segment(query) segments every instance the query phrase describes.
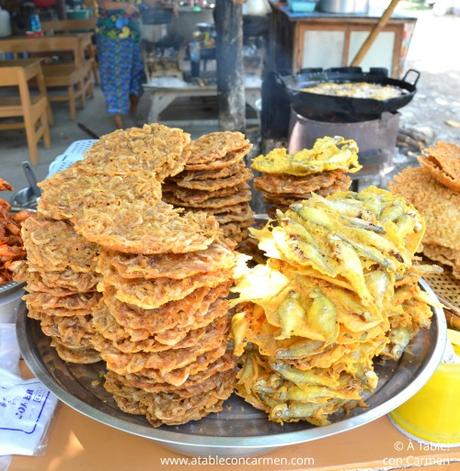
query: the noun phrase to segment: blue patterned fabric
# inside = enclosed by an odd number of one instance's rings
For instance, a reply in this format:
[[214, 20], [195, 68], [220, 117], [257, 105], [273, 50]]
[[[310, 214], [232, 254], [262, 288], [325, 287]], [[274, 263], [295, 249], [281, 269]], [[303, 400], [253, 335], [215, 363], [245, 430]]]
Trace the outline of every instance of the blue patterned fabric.
[[128, 114], [130, 104], [129, 95], [141, 96], [142, 92], [142, 84], [144, 80], [144, 70], [141, 55], [140, 43], [132, 38], [114, 39], [98, 33], [97, 38], [98, 57], [101, 82], [101, 87], [107, 103], [107, 109], [110, 114]]

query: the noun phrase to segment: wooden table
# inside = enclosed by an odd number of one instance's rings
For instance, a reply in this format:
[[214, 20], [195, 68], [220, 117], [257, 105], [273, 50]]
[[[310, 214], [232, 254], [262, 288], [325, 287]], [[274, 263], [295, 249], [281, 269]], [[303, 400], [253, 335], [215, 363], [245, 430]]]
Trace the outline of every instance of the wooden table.
[[289, 470], [340, 471], [363, 469], [369, 470], [398, 469], [405, 469], [429, 471], [458, 471], [460, 467], [460, 448], [429, 450], [415, 442], [411, 442], [395, 429], [386, 417], [346, 433], [317, 441], [283, 448], [271, 452], [261, 457], [270, 460], [262, 462], [258, 465], [216, 466], [204, 464], [200, 466], [172, 464], [161, 460], [180, 459], [180, 455], [161, 447], [154, 442], [118, 431], [96, 422], [60, 404], [48, 434], [48, 446], [43, 455], [35, 457], [14, 457], [9, 471], [106, 471], [146, 471], [163, 469], [173, 471], [192, 469], [215, 470], [233, 469], [255, 471]]
[[[158, 122], [159, 116], [176, 98], [185, 96], [188, 97], [194, 97], [217, 96], [217, 89], [216, 85], [210, 85], [200, 86], [196, 84], [186, 82], [176, 77], [155, 77], [145, 84], [144, 88], [151, 96], [151, 102], [149, 116], [149, 122]], [[256, 102], [260, 99], [261, 79], [255, 76], [245, 76], [245, 82], [246, 102], [252, 107], [257, 110]]]

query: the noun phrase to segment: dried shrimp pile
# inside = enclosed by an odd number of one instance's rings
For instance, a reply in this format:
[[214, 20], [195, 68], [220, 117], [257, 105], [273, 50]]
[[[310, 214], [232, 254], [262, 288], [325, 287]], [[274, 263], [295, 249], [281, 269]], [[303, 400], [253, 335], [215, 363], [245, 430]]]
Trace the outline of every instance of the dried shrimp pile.
[[[26, 254], [23, 245], [20, 233], [21, 231], [21, 224], [29, 217], [31, 213], [26, 211], [22, 211], [12, 214], [10, 204], [6, 201], [0, 198], [0, 285], [4, 284], [12, 280], [13, 276], [14, 264], [19, 260], [24, 259]], [[12, 191], [13, 189], [9, 183], [0, 178], [0, 191]]]
[[40, 320], [43, 332], [52, 337], [52, 344], [62, 359], [83, 364], [104, 359], [108, 370], [104, 386], [113, 396], [120, 409], [128, 413], [144, 415], [153, 426], [181, 424], [221, 410], [223, 401], [233, 392], [235, 377], [235, 359], [227, 344], [230, 324], [227, 296], [232, 285], [236, 254], [224, 237], [215, 218], [205, 213], [185, 213], [161, 200], [161, 184], [166, 177], [175, 175], [183, 169], [188, 156], [189, 134], [157, 124], [115, 132], [103, 137], [87, 154], [86, 159], [44, 181], [37, 216], [25, 222], [23, 233], [27, 255], [27, 265], [17, 274], [27, 280], [29, 317]]
[[234, 289], [239, 295], [238, 304], [242, 310], [233, 316], [232, 327], [235, 343], [235, 353], [241, 356], [242, 369], [238, 372], [237, 393], [254, 406], [267, 412], [271, 421], [282, 422], [306, 420], [316, 425], [327, 424], [329, 415], [363, 405], [364, 395], [376, 389], [378, 381], [372, 362], [378, 356], [397, 360], [418, 329], [430, 326], [431, 310], [417, 284], [421, 272], [412, 262], [425, 230], [422, 217], [401, 198], [386, 191], [372, 187], [358, 193], [342, 192], [324, 198], [318, 195], [294, 204], [285, 213], [277, 211], [276, 220], [268, 223], [262, 230], [250, 230], [269, 259], [265, 265], [258, 265], [244, 274]]
[[163, 197], [166, 202], [193, 211], [203, 211], [216, 217], [226, 237], [238, 243], [245, 239], [247, 235], [247, 230], [253, 220], [253, 213], [250, 207], [251, 193], [248, 181], [252, 176], [252, 172], [244, 166], [244, 158], [249, 152], [252, 146], [242, 133], [236, 132], [215, 132], [203, 136], [192, 142], [188, 150], [188, 156], [184, 171], [169, 179], [163, 187]]
[[330, 195], [335, 192], [347, 190], [351, 184], [351, 180], [347, 173], [357, 172], [361, 167], [358, 162], [358, 148], [356, 142], [338, 137], [324, 137], [316, 141], [312, 149], [305, 149], [293, 154], [288, 154], [287, 150], [283, 148], [274, 149], [266, 155], [257, 156], [253, 161], [252, 167], [263, 174], [255, 179], [255, 187], [262, 192], [266, 201], [271, 207], [271, 216], [276, 209], [286, 210], [291, 204], [299, 200], [308, 199], [313, 191], [322, 196]]

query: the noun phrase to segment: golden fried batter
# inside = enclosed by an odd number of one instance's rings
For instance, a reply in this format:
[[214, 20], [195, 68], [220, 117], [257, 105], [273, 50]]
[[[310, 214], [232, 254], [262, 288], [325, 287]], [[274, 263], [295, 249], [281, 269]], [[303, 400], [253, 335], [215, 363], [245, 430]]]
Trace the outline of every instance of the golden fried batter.
[[120, 276], [124, 278], [144, 278], [148, 279], [159, 278], [182, 279], [202, 273], [212, 272], [219, 269], [226, 270], [231, 269], [234, 265], [236, 261], [234, 252], [222, 242], [214, 242], [208, 249], [184, 254], [178, 254], [168, 253], [156, 255], [133, 255], [116, 252], [104, 251], [99, 258], [99, 271], [103, 272], [110, 266], [114, 267]]
[[456, 251], [460, 251], [460, 194], [455, 192], [434, 180], [428, 170], [424, 168], [407, 168], [394, 177], [392, 182], [389, 183], [389, 188], [394, 192], [403, 196], [411, 203], [425, 216], [427, 228], [423, 243], [439, 245]]
[[245, 202], [251, 201], [251, 190], [244, 190], [239, 193], [232, 195], [224, 197], [209, 198], [209, 199], [205, 201], [200, 203], [196, 203], [187, 201], [183, 201], [173, 196], [169, 195], [164, 195], [164, 199], [169, 203], [175, 205], [179, 207], [188, 208], [193, 208], [205, 210], [212, 209], [221, 208], [234, 205]]
[[172, 329], [186, 328], [190, 328], [194, 325], [204, 322], [210, 307], [217, 299], [228, 296], [230, 287], [230, 283], [228, 281], [214, 288], [206, 287], [198, 288], [190, 294], [179, 300], [170, 302], [157, 309], [145, 310], [129, 304], [123, 303], [116, 299], [115, 294], [115, 288], [107, 287], [104, 293], [104, 301], [108, 306], [111, 313], [118, 323], [128, 329], [141, 329], [146, 330], [151, 334], [157, 334], [168, 331]]
[[105, 349], [100, 352], [101, 357], [107, 362], [108, 369], [112, 370], [119, 374], [134, 373], [138, 373], [145, 369], [150, 370], [150, 369], [157, 370], [162, 374], [185, 367], [196, 362], [200, 356], [217, 348], [220, 346], [228, 328], [228, 323], [226, 317], [222, 317], [211, 323], [212, 328], [208, 328], [200, 343], [192, 347], [178, 349], [174, 350], [170, 349], [166, 351], [155, 353], [122, 353], [113, 347]]
[[[195, 324], [190, 328], [171, 329], [152, 336], [147, 332], [147, 337], [143, 336], [145, 331], [141, 331], [141, 336], [136, 331], [126, 330], [116, 322], [115, 318], [110, 313], [104, 303], [100, 304], [99, 308], [93, 311], [93, 321], [94, 329], [105, 339], [111, 342], [114, 347], [122, 352], [127, 353], [150, 352], [154, 353], [172, 349], [185, 348], [194, 346], [204, 337], [208, 329], [214, 328], [210, 324], [220, 317], [225, 316], [228, 310], [228, 303], [224, 300], [219, 300], [214, 303], [208, 311], [206, 316], [202, 322]], [[98, 349], [101, 350], [105, 347], [103, 341]], [[131, 337], [132, 332], [136, 337]]]
[[217, 160], [221, 160], [229, 153], [238, 151], [249, 146], [250, 144], [243, 134], [238, 132], [223, 131], [225, 132], [215, 132], [204, 135], [192, 142], [189, 147], [190, 155], [187, 163], [187, 167], [190, 165], [211, 163]]
[[177, 253], [184, 253], [206, 249], [219, 235], [219, 229], [217, 221], [204, 213], [187, 213], [182, 216], [180, 211], [165, 203], [161, 202], [154, 206], [149, 206], [142, 202], [130, 203], [122, 201], [119, 206], [111, 206], [102, 211], [96, 208], [87, 209], [83, 211], [83, 215], [75, 224], [75, 229], [87, 239], [108, 249], [115, 250], [125, 253], [148, 254], [157, 254], [166, 252]]
[[[171, 194], [176, 199], [188, 204], [192, 204], [196, 207], [199, 207], [211, 199], [227, 197], [249, 190], [249, 186], [246, 182], [235, 187], [225, 188], [212, 191], [190, 190], [178, 188], [174, 189], [170, 187], [165, 188], [165, 195]], [[165, 196], [166, 199], [168, 196]]]
[[104, 290], [106, 286], [111, 286], [115, 288], [115, 297], [120, 301], [126, 303], [145, 309], [155, 309], [169, 302], [179, 300], [201, 287], [206, 286], [211, 288], [216, 287], [230, 279], [232, 275], [230, 270], [218, 270], [218, 271], [207, 273], [202, 273], [186, 278], [178, 280], [173, 280], [169, 278], [155, 278], [154, 280], [136, 279], [127, 279], [120, 277], [115, 271], [107, 271], [103, 273], [104, 281], [99, 290]]
[[224, 167], [220, 169], [212, 170], [190, 171], [185, 170], [176, 176], [171, 179], [176, 182], [180, 186], [184, 186], [179, 183], [195, 182], [202, 181], [226, 179], [226, 178], [234, 176], [243, 172], [246, 168], [244, 162], [238, 162], [238, 163]]
[[421, 165], [425, 167], [436, 180], [440, 183], [455, 191], [460, 192], [460, 146], [442, 141], [438, 141], [435, 146], [432, 147], [425, 150], [425, 157], [420, 157], [417, 159]]
[[94, 272], [98, 249], [96, 245], [87, 241], [79, 235], [72, 229], [71, 225], [63, 221], [52, 221], [37, 214], [29, 218], [22, 224], [22, 238], [27, 251], [27, 260], [28, 264], [36, 269], [51, 271], [64, 271], [69, 268], [74, 272], [89, 273]]
[[121, 176], [114, 176], [106, 174], [88, 174], [85, 160], [47, 179], [40, 183], [43, 193], [38, 204], [38, 212], [52, 219], [63, 220], [69, 219], [73, 221], [81, 217], [82, 212], [87, 209], [93, 209], [102, 213], [108, 206], [117, 206], [122, 202], [126, 204], [141, 202], [147, 205], [153, 206], [161, 200], [161, 183], [151, 174], [137, 171]]
[[65, 361], [70, 363], [83, 364], [92, 364], [101, 361], [101, 359], [98, 352], [92, 349], [88, 348], [75, 348], [69, 347], [61, 343], [56, 339], [52, 338], [51, 346], [55, 348], [58, 355], [61, 359]]
[[146, 125], [141, 128], [132, 128], [116, 131], [101, 137], [97, 143], [88, 151], [84, 164], [88, 173], [101, 173], [112, 176], [120, 175], [124, 176], [136, 171], [142, 171], [151, 176], [155, 175], [160, 182], [167, 177], [181, 172], [190, 153], [185, 149], [190, 142], [190, 135], [177, 128], [172, 128], [159, 124]]
[[29, 307], [35, 307], [46, 310], [46, 311], [60, 309], [62, 312], [72, 310], [88, 310], [97, 305], [101, 297], [101, 294], [96, 292], [82, 293], [75, 293], [65, 296], [56, 296], [48, 293], [40, 292], [33, 292], [26, 294], [23, 298]]
[[202, 384], [206, 382], [212, 377], [217, 377], [221, 373], [230, 372], [234, 375], [234, 369], [236, 365], [236, 358], [231, 351], [227, 351], [215, 361], [207, 365], [206, 368], [188, 377], [185, 382], [179, 385], [173, 385], [167, 382], [158, 382], [149, 378], [137, 374], [117, 375], [116, 373], [110, 372], [111, 377], [118, 378], [127, 386], [139, 388], [151, 393], [162, 392], [174, 392], [174, 390], [185, 391], [196, 391]]
[[[226, 188], [234, 188], [249, 180], [252, 176], [251, 170], [243, 166], [241, 166], [238, 172], [227, 177], [221, 178], [213, 178], [197, 180], [190, 180], [183, 178], [182, 180], [176, 179], [175, 182], [177, 186], [190, 190], [194, 190], [212, 192]], [[182, 177], [182, 174], [178, 175]]]
[[300, 195], [298, 196], [307, 195], [320, 189], [324, 189], [334, 184], [338, 181], [343, 181], [347, 177], [345, 172], [341, 170], [330, 171], [303, 177], [299, 177], [288, 175], [267, 174], [256, 178], [254, 182], [256, 189], [273, 194]]

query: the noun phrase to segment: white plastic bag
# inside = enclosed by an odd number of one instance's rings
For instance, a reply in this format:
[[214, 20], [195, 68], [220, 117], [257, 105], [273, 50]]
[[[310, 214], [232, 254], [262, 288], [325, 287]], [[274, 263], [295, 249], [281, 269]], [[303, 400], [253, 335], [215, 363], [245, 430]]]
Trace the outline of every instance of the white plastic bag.
[[[18, 365], [20, 353], [16, 338], [15, 324], [0, 324], [0, 455], [12, 455], [16, 454], [29, 456], [39, 454], [43, 449], [44, 440], [57, 403], [56, 397], [36, 378], [25, 380], [20, 377]], [[8, 467], [8, 457], [3, 457], [0, 461], [0, 471]]]

